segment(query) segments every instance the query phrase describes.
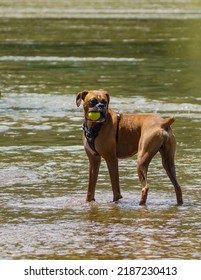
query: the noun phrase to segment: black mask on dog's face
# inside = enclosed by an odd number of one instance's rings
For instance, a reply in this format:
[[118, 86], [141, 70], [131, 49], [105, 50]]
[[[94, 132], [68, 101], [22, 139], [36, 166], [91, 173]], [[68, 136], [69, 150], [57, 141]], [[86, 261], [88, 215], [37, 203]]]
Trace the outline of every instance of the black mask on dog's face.
[[85, 117], [87, 118], [89, 112], [100, 112], [101, 116], [98, 122], [104, 122], [107, 116], [107, 112], [110, 99], [108, 93], [102, 90], [92, 90], [90, 91], [84, 91], [78, 94], [76, 101], [78, 107], [79, 106], [80, 106], [82, 99], [84, 102], [84, 107]]
[[106, 112], [108, 107], [107, 102], [105, 99], [99, 100], [101, 99], [93, 98], [89, 100], [88, 103], [89, 107], [88, 105], [88, 112], [100, 112], [102, 117], [105, 118], [106, 116]]

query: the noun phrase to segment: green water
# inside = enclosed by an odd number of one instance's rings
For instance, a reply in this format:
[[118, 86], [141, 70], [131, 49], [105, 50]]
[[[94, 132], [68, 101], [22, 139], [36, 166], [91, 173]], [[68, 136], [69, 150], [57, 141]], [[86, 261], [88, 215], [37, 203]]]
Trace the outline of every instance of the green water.
[[[179, 12], [174, 18], [169, 14], [150, 16], [149, 10], [120, 12], [111, 0], [108, 8], [112, 12], [92, 13], [85, 13], [85, 19], [79, 9], [68, 15], [32, 18], [29, 11], [21, 16], [11, 17], [10, 12], [0, 19], [0, 85], [1, 89], [0, 108], [0, 259], [7, 259], [168, 259], [201, 259], [201, 213], [200, 164], [201, 154], [200, 135], [201, 101], [200, 93], [201, 83], [201, 54], [200, 45], [201, 17], [198, 10], [196, 16], [192, 10], [196, 6], [187, 6], [189, 13]], [[98, 89], [103, 88], [109, 92], [111, 97], [111, 106], [114, 110], [126, 113], [156, 113], [165, 116], [173, 115], [177, 119], [173, 126], [177, 141], [176, 163], [178, 178], [183, 190], [184, 202], [183, 207], [177, 207], [174, 190], [162, 167], [159, 154], [154, 158], [149, 169], [149, 177], [150, 191], [146, 208], [138, 206], [141, 191], [136, 172], [136, 157], [119, 162], [121, 188], [123, 197], [119, 204], [111, 203], [112, 195], [106, 164], [102, 162], [96, 193], [96, 202], [92, 204], [85, 203], [88, 164], [81, 140], [82, 109], [75, 106], [76, 93], [84, 89]], [[160, 1], [154, 1], [157, 8], [163, 7]], [[173, 8], [181, 8], [177, 2]], [[2, 9], [8, 11], [5, 4]], [[144, 4], [143, 8], [151, 9]], [[57, 12], [63, 10], [60, 6]], [[39, 10], [34, 10], [36, 16]]]

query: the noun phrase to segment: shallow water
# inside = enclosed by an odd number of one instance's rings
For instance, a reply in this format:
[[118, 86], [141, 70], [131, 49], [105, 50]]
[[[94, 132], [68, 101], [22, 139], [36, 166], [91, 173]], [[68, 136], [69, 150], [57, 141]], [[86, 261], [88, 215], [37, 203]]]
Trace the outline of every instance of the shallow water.
[[[146, 12], [143, 18], [130, 17], [108, 18], [105, 11], [105, 20], [97, 16], [88, 19], [80, 18], [54, 18], [50, 19], [15, 18], [5, 17], [0, 19], [0, 58], [1, 80], [0, 115], [0, 205], [1, 209], [0, 222], [0, 259], [162, 259], [201, 259], [201, 213], [200, 164], [201, 154], [200, 135], [201, 101], [200, 92], [201, 84], [200, 17], [174, 18], [148, 17]], [[96, 202], [89, 204], [85, 202], [88, 163], [81, 140], [82, 109], [75, 106], [76, 93], [82, 90], [104, 88], [111, 94], [111, 107], [116, 111], [127, 113], [156, 113], [165, 117], [171, 115], [175, 116], [176, 120], [173, 127], [177, 140], [176, 162], [178, 178], [183, 190], [184, 205], [177, 208], [174, 190], [161, 165], [161, 160], [159, 154], [154, 158], [149, 169], [149, 179], [150, 189], [147, 206], [139, 207], [140, 188], [136, 170], [136, 157], [119, 162], [121, 189], [124, 198], [118, 203], [111, 203], [112, 193], [105, 161], [102, 162], [96, 193]], [[162, 5], [158, 0], [158, 8]]]

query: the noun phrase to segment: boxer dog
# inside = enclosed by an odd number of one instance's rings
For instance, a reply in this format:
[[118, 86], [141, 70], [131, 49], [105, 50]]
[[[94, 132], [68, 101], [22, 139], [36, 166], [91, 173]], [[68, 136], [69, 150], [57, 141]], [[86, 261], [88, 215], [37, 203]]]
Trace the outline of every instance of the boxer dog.
[[[162, 163], [175, 189], [177, 202], [178, 206], [183, 204], [181, 187], [177, 181], [176, 176], [174, 159], [175, 155], [176, 142], [175, 137], [170, 126], [174, 121], [174, 117], [164, 119], [156, 115], [150, 114], [117, 114], [109, 108], [110, 96], [105, 90], [85, 90], [77, 94], [76, 103], [79, 108], [82, 101], [84, 110], [83, 139], [85, 150], [89, 160], [89, 172], [87, 198], [87, 202], [95, 201], [95, 189], [101, 161], [101, 157], [105, 159], [109, 171], [113, 194], [113, 201], [117, 201], [122, 198], [119, 183], [118, 159], [130, 157], [137, 153], [137, 171], [140, 183], [142, 188], [141, 192], [140, 205], [145, 205], [146, 203], [149, 187], [147, 181], [147, 173], [149, 164], [154, 156], [159, 151], [162, 158]], [[94, 112], [99, 112], [100, 117], [96, 120], [89, 119], [89, 114]]]

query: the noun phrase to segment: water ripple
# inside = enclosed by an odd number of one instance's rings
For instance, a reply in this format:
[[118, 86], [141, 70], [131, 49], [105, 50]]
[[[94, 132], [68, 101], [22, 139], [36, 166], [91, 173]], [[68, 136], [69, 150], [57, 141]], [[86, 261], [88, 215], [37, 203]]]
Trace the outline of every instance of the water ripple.
[[136, 58], [118, 57], [67, 57], [47, 56], [1, 56], [0, 59], [0, 61], [26, 61], [30, 62], [37, 61], [37, 62], [41, 61], [46, 62], [44, 61], [51, 62], [59, 62], [78, 61], [82, 62], [86, 61], [88, 62], [92, 61], [99, 62], [105, 62], [103, 61], [110, 62], [137, 62], [145, 60], [143, 59]]
[[28, 7], [24, 8], [17, 8], [14, 10], [11, 9], [9, 10], [2, 7], [0, 15], [2, 17], [27, 18], [32, 18], [30, 17], [39, 18], [65, 18], [72, 19], [76, 18], [81, 19], [91, 18], [98, 19], [151, 19], [190, 19], [201, 18], [201, 9], [198, 8], [196, 9], [168, 8], [164, 9], [165, 8], [148, 9], [144, 8], [128, 9], [114, 9], [109, 8], [105, 9], [97, 8], [86, 9], [86, 8], [82, 9], [76, 8], [78, 9], [70, 9], [46, 8], [37, 8], [31, 7], [33, 8]]

